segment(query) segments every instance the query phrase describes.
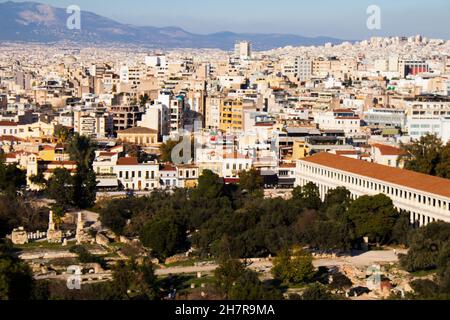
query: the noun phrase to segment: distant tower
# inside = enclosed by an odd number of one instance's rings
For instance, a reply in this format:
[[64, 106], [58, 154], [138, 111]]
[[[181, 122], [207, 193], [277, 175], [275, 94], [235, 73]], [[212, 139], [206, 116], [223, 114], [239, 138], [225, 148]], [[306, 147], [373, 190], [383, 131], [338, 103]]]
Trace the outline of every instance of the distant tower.
[[248, 60], [251, 58], [252, 54], [252, 46], [250, 42], [248, 41], [240, 41], [235, 44], [235, 56], [240, 58], [242, 60]]

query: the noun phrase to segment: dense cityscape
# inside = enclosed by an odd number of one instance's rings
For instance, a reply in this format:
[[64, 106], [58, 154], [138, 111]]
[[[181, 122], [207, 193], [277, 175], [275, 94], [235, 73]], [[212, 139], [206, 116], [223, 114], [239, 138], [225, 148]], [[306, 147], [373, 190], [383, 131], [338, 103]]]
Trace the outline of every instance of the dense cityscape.
[[254, 49], [252, 41], [237, 40], [234, 50], [208, 49], [151, 49], [138, 45], [59, 42], [49, 44], [0, 41], [0, 279], [0, 300], [409, 300], [450, 299], [450, 40], [420, 36], [372, 37], [366, 40], [309, 46], [289, 46], [263, 51]]

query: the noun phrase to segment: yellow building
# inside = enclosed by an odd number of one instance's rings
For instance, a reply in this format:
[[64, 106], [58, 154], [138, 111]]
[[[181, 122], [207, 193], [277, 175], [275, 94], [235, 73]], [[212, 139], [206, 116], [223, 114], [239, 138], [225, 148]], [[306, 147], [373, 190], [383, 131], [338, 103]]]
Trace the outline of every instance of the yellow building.
[[292, 161], [295, 161], [300, 160], [306, 158], [309, 154], [310, 150], [308, 145], [307, 145], [306, 141], [300, 140], [295, 140], [293, 146], [293, 150]]
[[220, 130], [225, 131], [242, 131], [244, 128], [244, 122], [243, 103], [241, 99], [226, 99], [221, 103], [220, 110]]
[[158, 143], [158, 132], [153, 129], [141, 127], [135, 127], [129, 129], [118, 132], [118, 139], [125, 142], [142, 146], [147, 147], [153, 146]]
[[65, 153], [64, 151], [64, 147], [61, 145], [40, 145], [39, 147], [38, 158], [43, 161], [51, 161], [49, 162], [58, 161], [66, 161], [70, 158], [69, 154]]
[[192, 189], [197, 187], [198, 185], [199, 173], [199, 167], [195, 165], [192, 165], [186, 164], [184, 165], [178, 165], [176, 168], [178, 172], [178, 187], [183, 188]]

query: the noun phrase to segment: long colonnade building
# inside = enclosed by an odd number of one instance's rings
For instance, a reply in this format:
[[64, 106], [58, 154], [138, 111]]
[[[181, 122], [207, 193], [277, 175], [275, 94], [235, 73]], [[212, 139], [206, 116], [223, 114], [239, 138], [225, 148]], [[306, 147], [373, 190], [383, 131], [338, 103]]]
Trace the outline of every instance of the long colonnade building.
[[440, 221], [450, 222], [450, 180], [405, 170], [339, 156], [328, 153], [320, 153], [296, 162], [296, 186], [303, 186], [310, 182], [316, 184], [319, 188], [323, 200], [328, 191], [340, 187], [345, 187], [351, 192], [353, 199], [366, 195], [384, 194], [391, 198], [397, 209], [410, 213], [411, 223], [420, 226], [425, 226], [431, 222]]

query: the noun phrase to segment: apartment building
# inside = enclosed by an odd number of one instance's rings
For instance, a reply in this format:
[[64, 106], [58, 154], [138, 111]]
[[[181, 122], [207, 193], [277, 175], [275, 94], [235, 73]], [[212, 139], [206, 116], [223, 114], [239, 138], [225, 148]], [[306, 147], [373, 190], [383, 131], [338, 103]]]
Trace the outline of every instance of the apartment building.
[[228, 98], [223, 100], [220, 109], [220, 130], [225, 131], [242, 131], [244, 128], [244, 112], [243, 101], [240, 99], [234, 99]]
[[320, 114], [315, 117], [315, 121], [318, 125], [320, 129], [325, 130], [339, 130], [345, 132], [346, 135], [350, 136], [359, 133], [361, 129], [361, 121], [360, 117], [355, 114], [352, 110], [343, 109], [341, 110], [337, 110]]
[[81, 135], [88, 136], [94, 138], [103, 138], [107, 136], [112, 133], [113, 129], [113, 119], [109, 114], [104, 111], [75, 110], [73, 114], [73, 121], [74, 131]]
[[205, 109], [205, 128], [210, 129], [218, 129], [220, 126], [220, 113], [222, 102], [222, 98], [218, 97], [211, 96], [206, 98]]
[[413, 76], [417, 75], [421, 73], [425, 73], [430, 71], [429, 65], [423, 60], [410, 60], [402, 59], [400, 60], [399, 61], [399, 70], [401, 78], [406, 78], [406, 77], [411, 75]]
[[129, 128], [136, 127], [138, 123], [142, 118], [143, 112], [142, 108], [138, 106], [128, 105], [121, 105], [117, 106], [113, 106], [110, 108], [110, 112], [113, 118], [114, 128], [114, 132], [125, 130]]
[[124, 157], [118, 159], [117, 164], [114, 168], [115, 172], [120, 183], [123, 187], [128, 190], [136, 190], [140, 191], [147, 190], [151, 190], [159, 188], [159, 163], [139, 163], [137, 158], [133, 157]]
[[298, 80], [302, 82], [310, 80], [312, 76], [313, 72], [313, 61], [310, 59], [306, 57], [296, 57], [295, 62], [295, 73]]

